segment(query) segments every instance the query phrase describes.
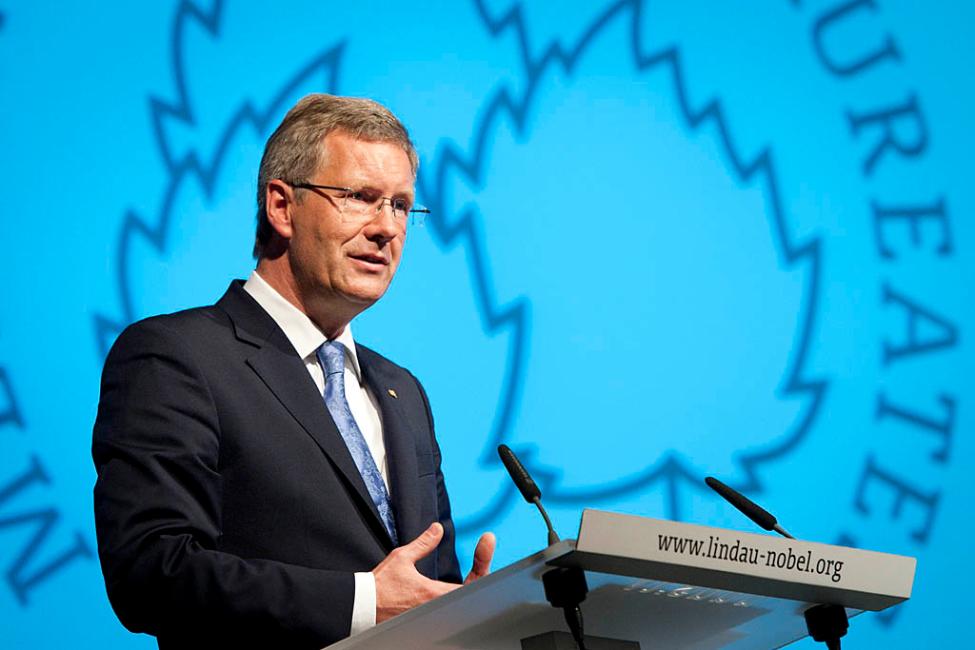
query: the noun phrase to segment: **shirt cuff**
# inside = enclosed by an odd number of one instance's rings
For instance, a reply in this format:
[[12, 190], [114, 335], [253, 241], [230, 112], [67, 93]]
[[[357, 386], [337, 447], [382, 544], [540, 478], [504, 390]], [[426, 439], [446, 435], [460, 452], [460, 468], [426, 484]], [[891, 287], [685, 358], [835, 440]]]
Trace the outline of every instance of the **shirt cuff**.
[[371, 572], [354, 573], [354, 583], [355, 589], [351, 624], [350, 631], [350, 636], [355, 635], [376, 626], [376, 593], [375, 578]]

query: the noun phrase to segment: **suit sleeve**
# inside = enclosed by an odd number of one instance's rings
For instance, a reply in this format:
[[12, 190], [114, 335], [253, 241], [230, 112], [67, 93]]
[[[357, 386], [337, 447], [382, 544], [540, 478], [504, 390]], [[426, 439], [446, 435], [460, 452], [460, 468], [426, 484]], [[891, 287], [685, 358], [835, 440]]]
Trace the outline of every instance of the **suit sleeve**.
[[129, 630], [163, 636], [187, 647], [216, 642], [223, 648], [238, 643], [248, 646], [319, 648], [348, 635], [354, 594], [354, 574], [299, 566], [270, 560], [246, 559], [218, 550], [221, 531], [220, 421], [205, 377], [179, 336], [156, 318], [130, 327], [119, 338], [108, 357], [102, 377], [101, 396], [93, 436], [93, 456], [97, 472], [94, 499], [99, 555], [110, 601], [121, 621]]
[[436, 484], [438, 511], [438, 518], [444, 528], [444, 536], [438, 549], [437, 556], [437, 578], [447, 582], [462, 583], [462, 578], [455, 546], [455, 530], [452, 518], [450, 504], [446, 489], [442, 466], [441, 451], [436, 439], [432, 412], [427, 395], [418, 380], [414, 377], [422, 398], [431, 434], [431, 447], [433, 454], [433, 459], [436, 469]]

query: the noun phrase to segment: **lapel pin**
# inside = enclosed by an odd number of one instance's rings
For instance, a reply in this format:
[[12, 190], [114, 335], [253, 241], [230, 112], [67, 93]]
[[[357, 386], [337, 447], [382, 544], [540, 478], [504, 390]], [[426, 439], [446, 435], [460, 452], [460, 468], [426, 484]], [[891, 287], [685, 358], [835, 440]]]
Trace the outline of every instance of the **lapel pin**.
[[390, 396], [398, 399], [398, 395], [394, 389], [389, 388], [387, 391]]

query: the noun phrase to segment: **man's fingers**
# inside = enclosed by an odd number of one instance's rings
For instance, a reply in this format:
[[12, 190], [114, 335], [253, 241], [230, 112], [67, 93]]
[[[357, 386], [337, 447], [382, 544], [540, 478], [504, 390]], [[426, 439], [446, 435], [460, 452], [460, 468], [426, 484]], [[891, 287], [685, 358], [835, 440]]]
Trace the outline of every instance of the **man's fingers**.
[[496, 536], [491, 532], [487, 532], [481, 536], [476, 546], [474, 554], [474, 561], [472, 569], [483, 575], [490, 571], [490, 567], [496, 547]]
[[496, 538], [493, 533], [489, 532], [483, 534], [480, 538], [475, 549], [472, 568], [465, 581], [466, 584], [486, 575], [490, 572], [490, 567], [496, 547]]
[[414, 563], [431, 553], [439, 544], [443, 536], [444, 531], [442, 525], [438, 522], [434, 522], [422, 533], [413, 540], [399, 549], [401, 555], [405, 556], [410, 562]]

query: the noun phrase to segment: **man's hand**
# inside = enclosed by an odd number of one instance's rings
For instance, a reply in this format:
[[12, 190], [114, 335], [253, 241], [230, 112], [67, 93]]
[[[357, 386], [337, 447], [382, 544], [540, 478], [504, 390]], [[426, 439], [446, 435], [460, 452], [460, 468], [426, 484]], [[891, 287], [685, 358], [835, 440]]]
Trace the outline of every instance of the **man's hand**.
[[482, 534], [475, 548], [473, 562], [471, 570], [467, 576], [464, 583], [466, 585], [490, 573], [490, 567], [496, 547], [496, 539], [493, 533], [490, 532]]
[[[416, 606], [457, 589], [460, 585], [433, 580], [419, 573], [415, 567], [415, 563], [432, 552], [439, 544], [443, 536], [443, 526], [435, 521], [430, 527], [409, 543], [395, 549], [372, 571], [376, 587], [376, 622], [380, 623]], [[496, 544], [494, 533], [485, 533], [479, 540], [475, 550], [473, 566], [464, 583], [468, 584], [489, 573]]]
[[443, 536], [443, 527], [439, 522], [435, 522], [410, 543], [393, 550], [373, 571], [376, 587], [376, 622], [379, 623], [423, 603], [457, 589], [460, 585], [432, 580], [421, 574], [415, 569], [415, 563], [432, 552], [439, 544]]

